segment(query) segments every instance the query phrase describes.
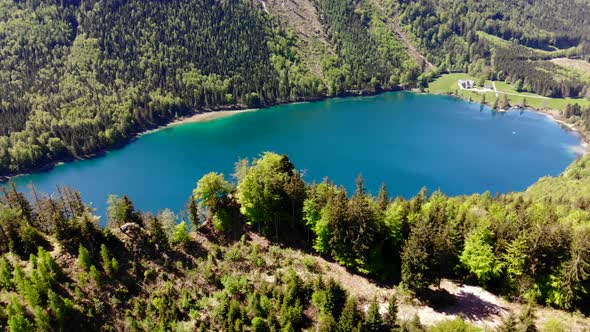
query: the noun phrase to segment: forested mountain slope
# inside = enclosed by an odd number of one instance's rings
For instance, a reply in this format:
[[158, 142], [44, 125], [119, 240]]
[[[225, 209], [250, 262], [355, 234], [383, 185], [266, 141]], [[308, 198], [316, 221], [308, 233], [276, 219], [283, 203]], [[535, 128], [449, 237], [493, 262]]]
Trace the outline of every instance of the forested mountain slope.
[[588, 82], [581, 82], [572, 75], [549, 75], [558, 72], [558, 67], [543, 60], [561, 56], [574, 56], [588, 59], [590, 44], [590, 4], [586, 1], [495, 1], [419, 0], [417, 1], [402, 1], [396, 7], [404, 23], [416, 38], [421, 47], [431, 60], [446, 70], [468, 71], [474, 76], [483, 76], [487, 79], [508, 80], [515, 83], [519, 81], [520, 90], [533, 92], [552, 97], [575, 97], [588, 95]]
[[[321, 44], [301, 49], [302, 38], [282, 21], [267, 14], [257, 2], [233, 0], [224, 2], [193, 0], [154, 2], [130, 1], [98, 1], [70, 2], [2, 0], [0, 14], [1, 86], [0, 93], [0, 174], [23, 171], [55, 159], [88, 155], [122, 141], [134, 133], [166, 122], [175, 117], [206, 107], [241, 105], [252, 107], [286, 101], [340, 94], [348, 89], [361, 90], [397, 85], [397, 77], [406, 72], [408, 84], [418, 75], [418, 68], [401, 66], [407, 57], [393, 37], [383, 42], [373, 35], [362, 17], [354, 13], [354, 3], [325, 0], [317, 4], [323, 18], [317, 36], [307, 37], [307, 44]], [[320, 53], [313, 58], [312, 51]]]
[[[549, 326], [547, 331], [580, 330], [590, 327], [587, 315], [590, 308], [590, 198], [572, 201], [535, 194], [514, 193], [492, 197], [489, 193], [455, 197], [421, 191], [413, 198], [389, 197], [384, 186], [375, 197], [364, 191], [363, 177], [358, 177], [356, 190], [351, 194], [327, 180], [319, 184], [305, 184], [288, 157], [267, 152], [257, 160], [237, 162], [235, 180], [226, 179], [222, 174], [208, 173], [199, 180], [181, 217], [166, 209], [155, 215], [138, 212], [127, 197], [110, 197], [106, 227], [98, 228], [98, 219], [74, 189], [62, 188], [54, 196], [34, 192], [31, 200], [9, 187], [0, 197], [0, 329], [12, 331], [51, 330], [208, 331], [478, 331], [463, 319], [501, 331], [530, 331]], [[451, 293], [440, 285], [444, 278], [482, 287], [515, 303], [497, 306], [491, 296], [475, 296], [474, 289]], [[434, 308], [438, 314], [459, 315], [456, 320], [426, 327], [406, 309], [426, 306]], [[588, 178], [588, 157], [579, 165], [581, 178]], [[534, 307], [555, 318], [535, 315]], [[584, 181], [571, 187], [588, 185]]]
[[440, 72], [457, 70], [468, 71], [473, 75], [515, 82], [521, 89], [555, 97], [580, 97], [588, 94], [588, 82], [560, 67], [545, 60], [568, 55], [588, 60], [589, 4], [583, 1], [491, 1], [487, 2], [450, 0], [272, 0], [268, 1], [238, 0], [219, 1], [177, 0], [151, 2], [103, 0], [76, 1], [30, 0], [0, 0], [0, 175], [21, 173], [54, 161], [87, 156], [122, 143], [137, 133], [198, 110], [222, 107], [254, 107], [342, 94], [348, 91], [372, 91], [389, 88], [423, 86]]

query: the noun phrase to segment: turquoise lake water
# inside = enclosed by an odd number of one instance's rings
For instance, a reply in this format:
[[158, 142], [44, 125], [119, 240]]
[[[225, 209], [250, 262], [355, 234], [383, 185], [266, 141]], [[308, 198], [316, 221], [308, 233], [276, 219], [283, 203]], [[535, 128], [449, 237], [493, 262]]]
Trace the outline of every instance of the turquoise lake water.
[[298, 169], [304, 170], [306, 182], [321, 181], [325, 176], [353, 191], [355, 177], [360, 173], [364, 175], [367, 188], [375, 194], [382, 182], [387, 184], [390, 194], [412, 196], [424, 185], [431, 191], [439, 189], [450, 195], [489, 191], [493, 193], [523, 190], [543, 176], [560, 174], [576, 157], [575, 148], [581, 143], [576, 135], [565, 130], [545, 116], [530, 111], [497, 113], [486, 107], [445, 96], [421, 95], [408, 92], [393, 92], [375, 96], [334, 99], [312, 103], [284, 105], [201, 123], [193, 123], [172, 127], [142, 136], [124, 148], [110, 152], [103, 157], [63, 164], [47, 172], [17, 177], [14, 182], [24, 191], [32, 181], [38, 191], [52, 192], [57, 184], [70, 186], [80, 190], [85, 201], [92, 203], [98, 214], [103, 215], [108, 194], [129, 195], [138, 209], [155, 212], [164, 208], [180, 211], [199, 178], [209, 171], [233, 174], [233, 165], [239, 158], [259, 156], [264, 150], [288, 155]]

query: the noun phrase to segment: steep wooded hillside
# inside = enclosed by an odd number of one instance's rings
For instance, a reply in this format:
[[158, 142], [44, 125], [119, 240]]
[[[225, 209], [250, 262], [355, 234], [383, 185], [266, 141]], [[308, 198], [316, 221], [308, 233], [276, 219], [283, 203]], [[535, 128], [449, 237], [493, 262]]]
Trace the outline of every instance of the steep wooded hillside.
[[[590, 277], [590, 198], [571, 200], [547, 196], [541, 189], [492, 197], [489, 193], [449, 198], [438, 191], [428, 195], [425, 189], [410, 199], [389, 197], [383, 186], [376, 198], [365, 192], [361, 176], [352, 195], [327, 180], [319, 184], [306, 184], [287, 157], [269, 153], [256, 160], [238, 162], [235, 184], [219, 173], [208, 173], [199, 180], [181, 217], [166, 209], [155, 215], [138, 212], [127, 197], [110, 196], [106, 227], [98, 228], [98, 220], [76, 190], [61, 188], [56, 195], [33, 194], [31, 201], [11, 187], [0, 196], [0, 329], [12, 331], [107, 330], [164, 331], [222, 330], [227, 331], [478, 331], [471, 324], [500, 331], [535, 331], [535, 326], [555, 330], [581, 330], [590, 327], [588, 318]], [[587, 158], [575, 166], [580, 178], [588, 178]], [[571, 189], [588, 186], [587, 181], [567, 183]]]

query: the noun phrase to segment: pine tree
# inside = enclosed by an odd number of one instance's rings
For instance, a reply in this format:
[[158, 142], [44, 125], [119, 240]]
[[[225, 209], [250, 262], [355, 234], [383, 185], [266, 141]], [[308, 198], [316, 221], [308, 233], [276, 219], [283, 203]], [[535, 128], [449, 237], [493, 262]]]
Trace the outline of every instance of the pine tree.
[[501, 103], [500, 104], [500, 108], [505, 110], [509, 108], [510, 106], [508, 99], [508, 98], [507, 94], [503, 94], [502, 97]]
[[103, 269], [106, 275], [110, 277], [113, 275], [113, 270], [111, 264], [111, 260], [109, 251], [105, 244], [101, 244], [101, 254]]
[[434, 270], [434, 257], [433, 252], [435, 249], [434, 239], [436, 235], [434, 230], [429, 223], [422, 218], [418, 220], [412, 229], [409, 237], [403, 247], [402, 254], [402, 281], [404, 285], [414, 292], [419, 293], [427, 289], [429, 285], [433, 283], [436, 278]]
[[8, 323], [9, 331], [21, 332], [30, 331], [35, 331], [34, 325], [27, 319], [23, 313], [17, 313], [13, 315], [10, 315], [8, 319]]
[[359, 323], [362, 319], [361, 313], [358, 308], [358, 304], [357, 299], [351, 296], [347, 298], [346, 303], [338, 321], [337, 330], [338, 332], [342, 332], [357, 331]]
[[511, 311], [509, 315], [503, 319], [502, 320], [501, 324], [498, 326], [497, 331], [500, 332], [514, 332], [518, 331], [518, 322], [516, 317], [512, 311]]
[[190, 239], [187, 226], [185, 221], [182, 221], [182, 222], [175, 226], [174, 231], [172, 242], [176, 245], [181, 247], [187, 244]]
[[[330, 232], [326, 234], [330, 236], [327, 247], [326, 249], [330, 250], [332, 257], [342, 262], [351, 261], [354, 259], [349, 246], [346, 242], [348, 235], [348, 220], [347, 211], [349, 202], [344, 189], [342, 188], [334, 199], [330, 199], [323, 213], [326, 214], [327, 226]], [[319, 240], [315, 242], [318, 244]]]
[[519, 331], [524, 332], [536, 332], [537, 330], [535, 323], [536, 319], [536, 313], [531, 303], [522, 310], [518, 318], [519, 322]]
[[388, 193], [386, 185], [383, 183], [380, 188], [377, 198], [377, 204], [379, 208], [384, 212], [387, 208], [389, 201]]
[[92, 264], [90, 255], [87, 249], [82, 245], [80, 245], [79, 248], [78, 264], [86, 271], [90, 271], [89, 270]]
[[263, 332], [267, 330], [267, 325], [265, 321], [260, 317], [257, 316], [253, 318], [251, 323], [253, 332]]
[[381, 231], [376, 214], [370, 203], [369, 198], [364, 192], [364, 185], [361, 180], [357, 185], [357, 189], [354, 196], [350, 200], [347, 213], [348, 225], [348, 238], [346, 242], [349, 250], [352, 250], [354, 257], [354, 263], [352, 266], [368, 271], [369, 269], [374, 270], [380, 268], [374, 260], [374, 252], [380, 248], [378, 244]]
[[380, 332], [385, 331], [385, 326], [382, 319], [381, 315], [379, 312], [379, 307], [377, 301], [373, 300], [368, 310], [362, 330], [364, 332]]
[[387, 326], [390, 330], [396, 329], [398, 326], [397, 320], [398, 310], [397, 299], [395, 295], [392, 295], [389, 300], [388, 303], [388, 310], [387, 314], [385, 318], [385, 322]]
[[154, 216], [149, 223], [148, 226], [149, 241], [154, 245], [160, 250], [164, 251], [169, 248], [169, 244], [168, 237], [166, 233], [163, 228], [161, 221], [158, 217]]
[[9, 291], [13, 289], [14, 289], [14, 284], [12, 280], [12, 271], [13, 269], [11, 265], [5, 258], [6, 257], [0, 257], [0, 290], [5, 290]]
[[198, 210], [197, 205], [193, 196], [191, 195], [189, 199], [187, 208], [188, 212], [189, 219], [193, 227], [193, 230], [197, 230], [200, 225], [200, 219], [198, 215]]
[[51, 331], [51, 318], [47, 312], [41, 307], [40, 306], [36, 306], [33, 311], [34, 315], [35, 327], [36, 325], [37, 330], [42, 331]]
[[136, 211], [132, 202], [128, 196], [123, 196], [121, 199], [114, 195], [110, 195], [108, 199], [107, 217], [108, 217], [107, 223], [108, 227], [113, 228], [122, 226], [126, 223], [135, 223], [143, 227], [143, 222], [141, 218], [139, 213]]

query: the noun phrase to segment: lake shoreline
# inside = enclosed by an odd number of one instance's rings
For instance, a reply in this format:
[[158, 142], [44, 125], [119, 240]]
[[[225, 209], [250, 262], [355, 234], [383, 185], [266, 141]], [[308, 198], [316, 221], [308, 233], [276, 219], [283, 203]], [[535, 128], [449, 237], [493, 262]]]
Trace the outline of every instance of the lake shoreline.
[[257, 108], [253, 108], [240, 104], [218, 106], [210, 108], [203, 108], [193, 111], [191, 114], [173, 119], [167, 123], [144, 130], [131, 132], [129, 136], [107, 147], [98, 150], [94, 153], [82, 156], [72, 156], [55, 160], [19, 173], [12, 173], [5, 175], [0, 175], [0, 183], [7, 182], [16, 177], [29, 175], [35, 173], [43, 173], [51, 171], [55, 167], [66, 163], [97, 158], [104, 156], [109, 152], [120, 149], [130, 144], [142, 136], [168, 128], [184, 124], [190, 123], [211, 121], [216, 119], [241, 113], [254, 111], [280, 105], [323, 101], [329, 99], [377, 95], [388, 92], [399, 91], [411, 91], [398, 87], [391, 88], [382, 88], [378, 90], [348, 90], [338, 95], [333, 96], [323, 95], [312, 97], [299, 98], [294, 100], [280, 101], [272, 103], [264, 104]]
[[[349, 90], [342, 94], [335, 96], [326, 96], [326, 95], [310, 98], [304, 98], [297, 100], [286, 101], [263, 105], [258, 108], [249, 108], [245, 105], [236, 104], [196, 110], [192, 114], [176, 118], [165, 124], [147, 130], [134, 132], [128, 137], [96, 152], [85, 156], [64, 158], [50, 162], [22, 173], [18, 173], [0, 176], [0, 183], [9, 181], [14, 178], [31, 174], [48, 172], [57, 166], [67, 163], [82, 160], [92, 159], [102, 157], [111, 151], [117, 150], [126, 146], [142, 136], [169, 128], [185, 124], [212, 121], [217, 119], [248, 112], [251, 112], [280, 105], [313, 102], [318, 102], [329, 99], [368, 96], [373, 96], [388, 92], [401, 91], [408, 91], [428, 95], [445, 95], [454, 97], [464, 101], [476, 103], [490, 107], [489, 103], [483, 103], [467, 99], [460, 96], [445, 94], [426, 92], [422, 92], [416, 89], [402, 89], [398, 87], [396, 88], [381, 89], [377, 91], [365, 90]], [[542, 114], [568, 130], [574, 132], [580, 139], [580, 145], [583, 151], [582, 155], [589, 154], [587, 135], [573, 124], [569, 123], [560, 117], [559, 110], [539, 109], [528, 106], [525, 109]], [[507, 110], [498, 110], [498, 112], [523, 109], [519, 107], [512, 107]]]
[[[505, 110], [505, 109], [494, 110], [497, 112], [502, 113], [510, 111], [515, 111], [528, 110], [542, 115], [549, 118], [552, 121], [558, 124], [563, 128], [577, 135], [580, 140], [580, 146], [582, 149], [581, 157], [589, 153], [589, 134], [578, 128], [576, 125], [569, 122], [561, 116], [560, 111], [555, 109], [549, 109], [537, 108], [530, 106], [513, 106]], [[488, 103], [475, 101], [455, 94], [450, 94], [426, 92], [421, 92], [415, 89], [411, 91], [423, 94], [430, 95], [444, 95], [449, 96], [468, 102], [486, 106], [491, 108], [493, 106]]]

